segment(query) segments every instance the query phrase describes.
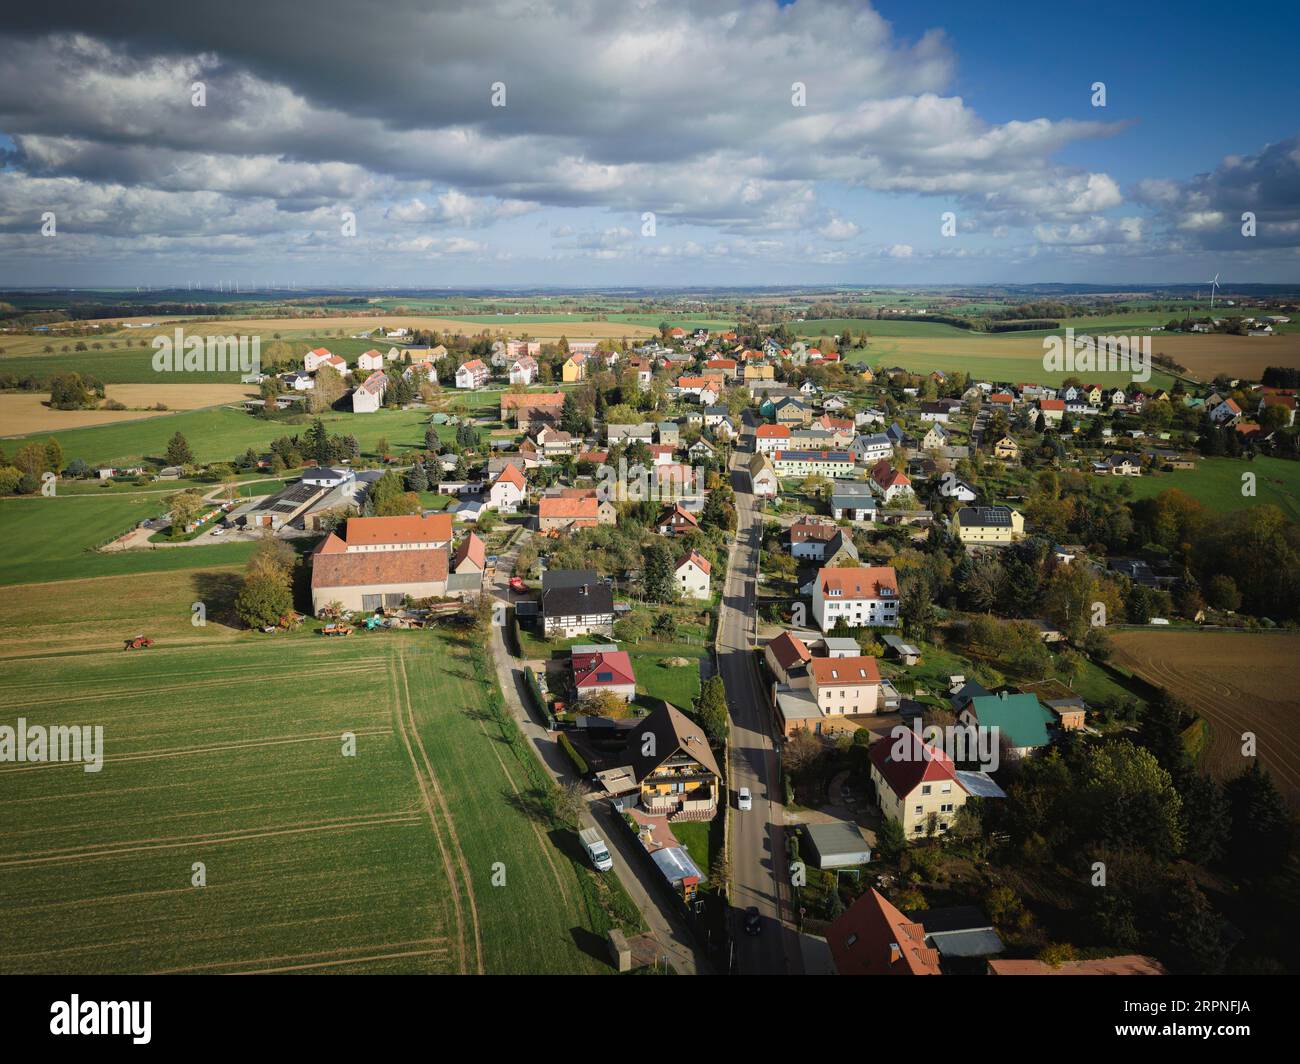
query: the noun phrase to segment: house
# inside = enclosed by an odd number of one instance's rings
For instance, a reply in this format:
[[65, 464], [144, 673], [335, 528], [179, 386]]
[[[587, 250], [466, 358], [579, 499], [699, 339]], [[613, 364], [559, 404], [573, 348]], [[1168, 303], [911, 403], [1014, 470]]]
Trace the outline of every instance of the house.
[[626, 445], [638, 442], [644, 443], [648, 445], [654, 442], [655, 427], [653, 423], [648, 422], [637, 424], [607, 424], [607, 442], [611, 447], [620, 443]]
[[1046, 424], [1059, 426], [1063, 419], [1065, 411], [1065, 401], [1061, 399], [1040, 399], [1039, 404], [1039, 410]]
[[443, 597], [447, 592], [452, 519], [448, 514], [348, 519], [341, 534], [331, 533], [313, 550], [311, 583], [313, 612], [318, 615], [323, 607], [336, 601], [348, 610], [370, 611], [402, 605], [408, 599]]
[[375, 371], [370, 373], [362, 383], [352, 391], [352, 407], [354, 413], [371, 413], [376, 412], [382, 407], [388, 384], [388, 377], [383, 371]]
[[830, 925], [826, 938], [839, 975], [941, 975], [939, 951], [925, 944], [925, 931], [922, 925], [908, 919], [872, 886]]
[[766, 455], [774, 454], [779, 450], [790, 449], [789, 443], [793, 430], [787, 425], [764, 424], [758, 426], [755, 432], [755, 448], [758, 453]]
[[1024, 535], [1024, 516], [1005, 505], [989, 506], [964, 506], [959, 509], [953, 519], [954, 532], [962, 543], [995, 544], [1013, 543]]
[[500, 420], [508, 423], [513, 421], [520, 431], [527, 432], [534, 426], [549, 422], [558, 423], [561, 417], [564, 399], [564, 392], [542, 393], [507, 393], [502, 394], [500, 401]]
[[[948, 445], [952, 434], [939, 423], [933, 423], [921, 439], [921, 449], [927, 451], [938, 450]], [[888, 457], [888, 455], [882, 455], [878, 457]]]
[[689, 457], [698, 461], [705, 461], [715, 458], [717, 454], [716, 449], [704, 439], [702, 438], [697, 440], [688, 448], [687, 453]]
[[995, 442], [993, 452], [996, 458], [1015, 462], [1020, 456], [1020, 449], [1017, 443], [1007, 434]]
[[1036, 696], [1028, 693], [1010, 694], [1005, 692], [995, 695], [978, 696], [969, 700], [958, 716], [959, 722], [987, 729], [996, 728], [1000, 740], [1007, 745], [1015, 756], [1024, 756], [1049, 744], [1052, 739], [1048, 728], [1055, 723], [1055, 716], [1041, 704]]
[[536, 381], [538, 376], [538, 364], [531, 354], [518, 359], [509, 369], [508, 374], [509, 383], [513, 385], [530, 385]]
[[574, 529], [596, 527], [600, 522], [599, 507], [600, 503], [595, 494], [583, 497], [545, 496], [538, 501], [538, 530], [545, 533], [570, 531]]
[[451, 572], [456, 575], [482, 574], [486, 567], [486, 548], [483, 540], [473, 532], [469, 532], [461, 541], [451, 560]]
[[947, 424], [949, 420], [951, 408], [947, 401], [922, 402], [919, 411], [919, 418], [922, 422]]
[[858, 560], [858, 552], [851, 538], [845, 535], [845, 531], [819, 517], [796, 521], [790, 528], [790, 553], [795, 559], [814, 560], [826, 566], [850, 565]]
[[710, 598], [711, 563], [696, 551], [691, 551], [676, 562], [674, 572], [678, 589], [683, 598], [705, 600]]
[[790, 686], [806, 687], [809, 679], [808, 668], [813, 656], [803, 641], [789, 632], [782, 632], [768, 642], [764, 648], [764, 660], [779, 684]]
[[775, 498], [779, 492], [780, 488], [778, 474], [767, 456], [761, 453], [756, 453], [751, 458], [748, 467], [750, 477], [752, 494], [758, 498]]
[[663, 535], [678, 535], [699, 530], [698, 520], [678, 502], [665, 509], [656, 522], [657, 530]]
[[473, 359], [459, 366], [455, 374], [455, 386], [459, 389], [476, 389], [484, 386], [488, 381], [490, 374], [489, 367], [480, 359]]
[[648, 814], [666, 816], [670, 822], [680, 820], [712, 820], [717, 811], [720, 794], [720, 774], [716, 759], [702, 730], [672, 705], [666, 703], [642, 720], [632, 731], [628, 748], [633, 774], [638, 786], [641, 808]]
[[1285, 415], [1285, 425], [1289, 427], [1294, 425], [1296, 416], [1297, 400], [1294, 395], [1269, 394], [1262, 397], [1258, 406], [1257, 415], [1262, 416], [1267, 408], [1278, 408], [1283, 410]]
[[575, 456], [582, 441], [578, 438], [551, 424], [545, 424], [531, 433], [531, 439], [539, 454], [548, 462], [558, 458]]
[[659, 444], [676, 448], [680, 443], [680, 426], [674, 421], [662, 421], [655, 426]]
[[331, 359], [337, 358], [327, 348], [319, 347], [309, 351], [304, 357], [304, 370], [309, 373], [314, 373], [321, 365], [325, 364]]
[[600, 489], [592, 487], [579, 487], [577, 488], [560, 488], [557, 492], [553, 489], [549, 492], [549, 496], [571, 499], [594, 499], [598, 502], [596, 511], [598, 524], [605, 525], [617, 525], [618, 510], [609, 498], [602, 498]]
[[830, 502], [831, 516], [837, 520], [846, 519], [852, 521], [874, 521], [876, 517], [877, 502], [869, 484], [862, 482], [837, 482], [832, 491]]
[[1035, 696], [1038, 701], [1055, 715], [1057, 728], [1061, 731], [1081, 730], [1086, 724], [1086, 702], [1064, 683], [1056, 679], [1047, 680], [1025, 683], [1020, 686], [1021, 692]]
[[383, 369], [385, 362], [385, 358], [384, 354], [374, 349], [370, 349], [358, 357], [357, 364], [358, 370], [368, 372]]
[[1142, 459], [1140, 455], [1131, 453], [1115, 453], [1107, 456], [1103, 461], [1104, 471], [1113, 476], [1132, 476], [1137, 477], [1142, 475]]
[[576, 383], [586, 379], [588, 370], [588, 360], [586, 354], [580, 352], [572, 354], [563, 364], [561, 372], [563, 383]]
[[304, 484], [319, 487], [336, 488], [355, 479], [355, 474], [352, 470], [329, 467], [316, 467], [304, 470], [300, 480]]
[[811, 659], [809, 689], [823, 717], [852, 716], [877, 713], [879, 706], [881, 679], [875, 657], [859, 655], [850, 657], [815, 657]]
[[877, 802], [885, 818], [899, 820], [908, 839], [920, 839], [945, 833], [951, 827], [969, 794], [958, 777], [955, 763], [940, 747], [924, 743], [914, 731], [899, 726], [889, 736], [873, 744], [867, 752], [871, 763], [870, 778], [875, 788]]
[[613, 646], [582, 645], [571, 648], [570, 663], [575, 692], [579, 700], [588, 698], [600, 692], [608, 692], [625, 701], [631, 701], [636, 695], [636, 683], [635, 674], [629, 655]]
[[807, 426], [812, 422], [812, 408], [806, 403], [801, 400], [790, 397], [784, 397], [775, 404], [773, 410], [773, 415], [777, 424]]
[[890, 501], [900, 495], [908, 495], [913, 494], [910, 479], [902, 472], [894, 468], [888, 459], [881, 459], [871, 469], [871, 479], [886, 502]]
[[489, 488], [488, 499], [490, 508], [504, 514], [512, 514], [517, 512], [521, 506], [525, 504], [527, 496], [527, 485], [524, 473], [511, 462], [498, 475]]
[[280, 375], [280, 380], [286, 387], [296, 391], [303, 391], [315, 389], [315, 379], [305, 371], [297, 371]]
[[549, 638], [570, 638], [583, 633], [594, 632], [611, 636], [614, 620], [613, 592], [609, 584], [604, 582], [594, 570], [547, 570], [543, 575], [543, 587], [540, 601], [544, 633]]
[[891, 566], [840, 568], [828, 567], [820, 569], [813, 583], [813, 615], [823, 633], [830, 631], [841, 620], [850, 627], [892, 627], [897, 625], [899, 602], [896, 571]]
[[1210, 408], [1209, 413], [1211, 420], [1220, 425], [1231, 424], [1237, 421], [1242, 415], [1242, 411], [1239, 405], [1231, 398], [1226, 398]]
[[847, 479], [856, 476], [856, 467], [852, 454], [847, 451], [776, 451], [773, 463], [779, 477], [815, 475], [836, 479]]

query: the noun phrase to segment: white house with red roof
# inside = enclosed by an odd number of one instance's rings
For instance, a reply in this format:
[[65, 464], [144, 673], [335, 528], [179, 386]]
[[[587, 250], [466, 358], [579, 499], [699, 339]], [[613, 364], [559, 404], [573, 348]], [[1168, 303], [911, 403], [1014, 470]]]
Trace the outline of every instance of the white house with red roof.
[[359, 371], [372, 371], [384, 369], [385, 361], [385, 355], [377, 350], [371, 349], [358, 356], [357, 365]]
[[506, 465], [491, 484], [488, 494], [488, 507], [502, 513], [516, 513], [525, 502], [527, 495], [527, 485], [524, 473], [515, 464], [511, 463]]
[[309, 351], [304, 357], [304, 370], [312, 374], [322, 365], [328, 363], [336, 365], [341, 361], [343, 368], [340, 372], [346, 372], [346, 362], [322, 346]]
[[370, 373], [364, 381], [353, 390], [352, 397], [352, 407], [354, 413], [368, 413], [377, 412], [382, 406], [389, 381], [385, 373], [379, 370]]
[[530, 355], [525, 355], [517, 360], [509, 369], [509, 382], [513, 384], [530, 385], [536, 381], [538, 373], [538, 365], [535, 359]]
[[846, 568], [827, 567], [819, 570], [813, 582], [813, 614], [822, 632], [829, 632], [841, 619], [850, 627], [892, 627], [898, 624], [899, 597], [896, 572], [892, 566], [866, 566]]
[[1065, 400], [1046, 398], [1039, 400], [1039, 409], [1047, 425], [1058, 425], [1062, 422], [1065, 411]]
[[490, 374], [489, 367], [480, 359], [472, 359], [459, 366], [455, 375], [455, 384], [458, 389], [477, 389], [487, 384]]
[[857, 655], [845, 657], [813, 657], [810, 662], [810, 691], [824, 717], [829, 717], [874, 714], [880, 710], [880, 689], [881, 679], [876, 659], [870, 656]]
[[579, 701], [603, 691], [609, 692], [628, 702], [636, 695], [636, 682], [634, 670], [628, 654], [611, 646], [573, 646], [571, 653], [571, 662], [575, 690]]
[[711, 594], [711, 563], [696, 551], [691, 551], [677, 561], [674, 570], [678, 588], [684, 598], [707, 600]]
[[780, 450], [790, 449], [791, 445], [792, 429], [789, 425], [765, 424], [758, 426], [755, 431], [756, 449], [758, 453], [770, 456]]
[[663, 535], [678, 535], [693, 531], [698, 531], [699, 527], [697, 519], [679, 503], [665, 509], [657, 521], [658, 531]]
[[913, 493], [910, 480], [905, 474], [894, 468], [889, 459], [882, 459], [871, 469], [871, 479], [883, 498], [887, 502], [900, 495]]
[[870, 775], [883, 816], [900, 822], [908, 839], [921, 839], [944, 833], [951, 828], [959, 810], [966, 802], [968, 793], [958, 778], [955, 763], [940, 747], [924, 743], [914, 731], [900, 724], [890, 736], [873, 744], [868, 751], [871, 767]]

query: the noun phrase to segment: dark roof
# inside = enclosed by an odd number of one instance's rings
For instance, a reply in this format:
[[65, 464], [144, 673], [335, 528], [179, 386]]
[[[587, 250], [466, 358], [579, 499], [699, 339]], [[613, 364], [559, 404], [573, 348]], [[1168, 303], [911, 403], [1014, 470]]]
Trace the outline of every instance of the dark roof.
[[601, 581], [594, 571], [586, 571], [592, 581], [584, 583], [565, 583], [547, 588], [545, 573], [541, 603], [543, 616], [584, 616], [613, 614], [613, 593], [610, 585]]
[[968, 527], [975, 526], [1011, 526], [1011, 508], [1004, 506], [973, 506], [960, 508], [958, 512], [958, 519], [961, 525]]
[[[715, 776], [720, 776], [716, 760], [703, 731], [676, 708], [666, 702], [631, 730], [628, 747], [635, 778], [639, 782], [679, 751], [694, 759]], [[647, 734], [654, 734], [654, 744], [646, 744]], [[655, 751], [653, 755], [644, 754], [648, 746]]]

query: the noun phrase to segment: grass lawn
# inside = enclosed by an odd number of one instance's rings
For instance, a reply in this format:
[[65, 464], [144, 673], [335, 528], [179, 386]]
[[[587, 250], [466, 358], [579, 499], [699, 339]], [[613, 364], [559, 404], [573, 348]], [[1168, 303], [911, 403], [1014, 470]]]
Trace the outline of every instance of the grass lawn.
[[[1262, 456], [1250, 461], [1228, 458], [1208, 458], [1198, 460], [1196, 469], [1175, 471], [1129, 479], [1133, 498], [1149, 498], [1168, 490], [1177, 488], [1196, 498], [1211, 510], [1228, 511], [1243, 509], [1264, 502], [1272, 503], [1280, 507], [1292, 521], [1300, 520], [1300, 462]], [[1255, 474], [1255, 497], [1242, 495], [1242, 475], [1249, 472]]]
[[[666, 701], [680, 708], [690, 708], [701, 688], [699, 661], [706, 655], [707, 647], [682, 643], [659, 643], [649, 640], [639, 644], [622, 646], [628, 652], [636, 674], [638, 698], [645, 696]], [[692, 664], [685, 666], [672, 666], [665, 664], [666, 660], [675, 657], [688, 658]]]
[[[307, 634], [266, 637], [241, 633], [214, 639], [196, 628], [187, 644], [180, 630], [148, 652], [88, 651], [51, 659], [43, 646], [28, 643], [29, 656], [8, 658], [0, 717], [104, 726], [103, 771], [88, 774], [75, 765], [8, 766], [0, 771], [0, 803], [21, 811], [0, 838], [0, 924], [6, 928], [0, 971], [14, 972], [250, 972], [254, 971], [592, 973], [610, 970], [595, 953], [611, 921], [600, 900], [611, 888], [588, 869], [573, 834], [548, 830], [526, 767], [484, 708], [488, 687], [465, 635], [439, 631], [378, 633], [329, 642]], [[177, 585], [173, 612], [185, 612], [190, 588]], [[356, 735], [356, 757], [343, 756], [340, 736]], [[191, 885], [195, 861], [205, 866], [206, 886]], [[0, 632], [26, 619], [0, 614]]]
[[714, 857], [721, 852], [723, 841], [723, 818], [726, 814], [721, 810], [712, 821], [682, 821], [671, 824], [671, 832], [687, 850], [707, 881], [711, 878], [711, 871]]

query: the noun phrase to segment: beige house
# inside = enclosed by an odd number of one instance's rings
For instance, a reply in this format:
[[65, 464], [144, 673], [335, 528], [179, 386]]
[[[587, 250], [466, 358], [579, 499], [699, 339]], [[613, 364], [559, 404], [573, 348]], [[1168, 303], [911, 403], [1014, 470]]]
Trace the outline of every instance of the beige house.
[[900, 726], [890, 736], [875, 743], [868, 749], [871, 766], [870, 775], [883, 817], [900, 821], [907, 837], [914, 840], [942, 834], [951, 828], [959, 811], [969, 796], [957, 777], [955, 764], [939, 747], [924, 744], [915, 732]]
[[953, 530], [963, 544], [1009, 544], [1022, 538], [1024, 533], [1024, 516], [1004, 505], [992, 506], [966, 506], [959, 509], [953, 519]]
[[881, 680], [876, 659], [869, 656], [815, 657], [810, 662], [810, 689], [824, 717], [849, 716], [876, 713], [880, 705], [879, 693]]
[[1020, 456], [1020, 449], [1016, 441], [1009, 436], [1005, 436], [995, 442], [994, 449], [994, 454], [996, 458], [1007, 460], [1017, 460]]
[[751, 459], [748, 466], [751, 483], [751, 491], [757, 498], [774, 498], [779, 493], [780, 487], [779, 478], [771, 462], [764, 453], [756, 453]]
[[501, 513], [516, 513], [526, 500], [527, 494], [527, 486], [524, 474], [513, 464], [508, 464], [495, 479], [489, 489], [489, 507]]
[[538, 523], [539, 531], [545, 533], [557, 533], [582, 528], [596, 527], [600, 522], [599, 507], [601, 502], [593, 495], [580, 497], [548, 496], [540, 499], [538, 503]]

